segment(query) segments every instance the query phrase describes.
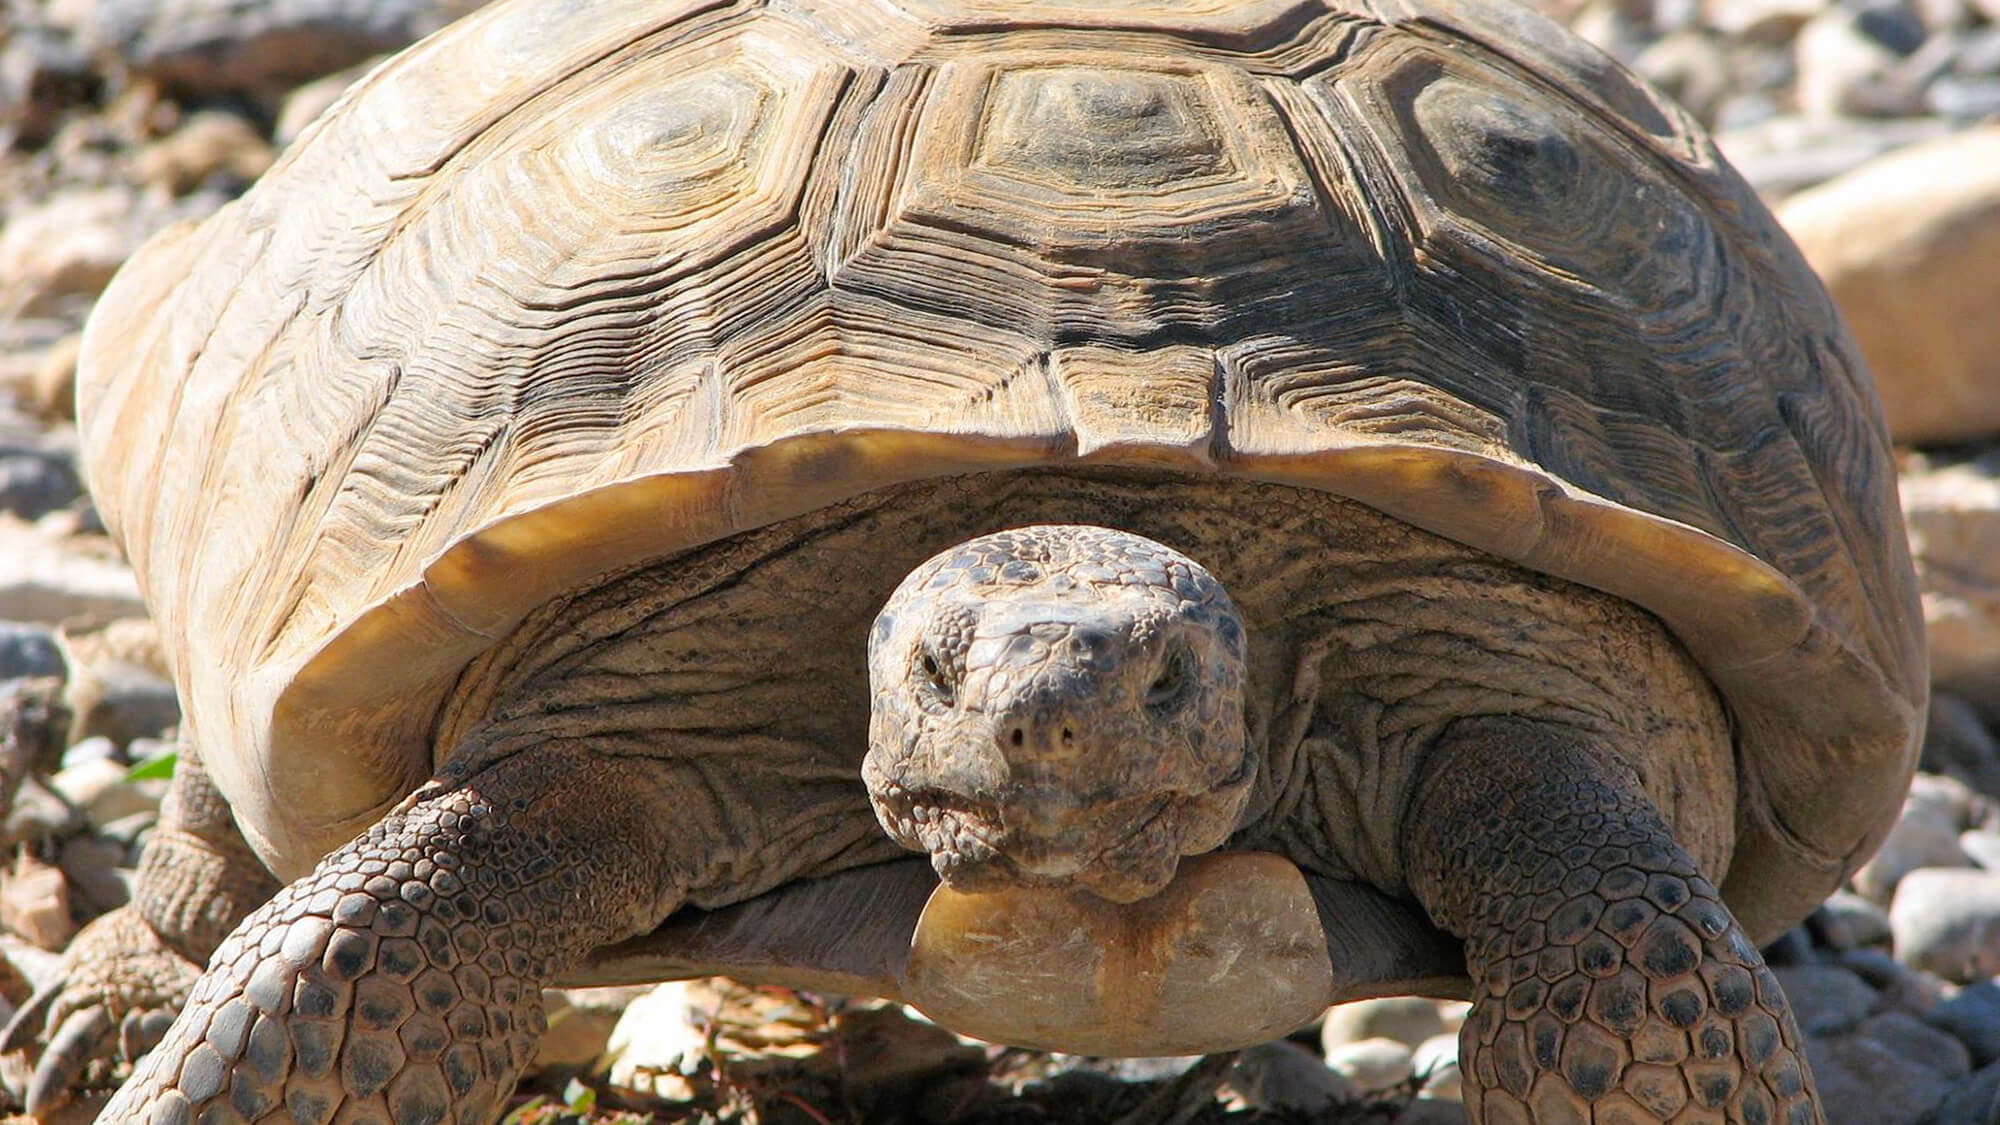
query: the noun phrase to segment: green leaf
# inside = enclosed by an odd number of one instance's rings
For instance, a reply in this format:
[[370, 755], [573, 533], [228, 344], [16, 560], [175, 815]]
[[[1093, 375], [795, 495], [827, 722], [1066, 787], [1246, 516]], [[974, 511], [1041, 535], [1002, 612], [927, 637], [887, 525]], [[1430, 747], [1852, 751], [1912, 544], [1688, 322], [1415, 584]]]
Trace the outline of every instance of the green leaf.
[[169, 750], [138, 762], [129, 768], [125, 775], [125, 781], [170, 778], [174, 771], [178, 757], [177, 750]]

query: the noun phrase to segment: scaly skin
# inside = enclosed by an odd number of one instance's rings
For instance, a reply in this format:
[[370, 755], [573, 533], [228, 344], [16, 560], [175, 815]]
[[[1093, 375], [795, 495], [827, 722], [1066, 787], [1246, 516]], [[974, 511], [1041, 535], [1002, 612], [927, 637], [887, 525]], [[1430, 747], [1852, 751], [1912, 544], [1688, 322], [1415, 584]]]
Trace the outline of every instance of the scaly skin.
[[1524, 719], [1461, 720], [1440, 737], [1413, 801], [1408, 841], [1413, 888], [1439, 925], [1465, 940], [1475, 999], [1459, 1040], [1468, 1116], [1481, 1125], [1635, 1125], [1659, 1122], [1824, 1125], [1797, 1028], [1777, 981], [1697, 865], [1677, 843], [1627, 764], [1571, 730]]
[[673, 905], [665, 856], [670, 840], [656, 762], [598, 755], [581, 746], [544, 746], [512, 755], [469, 776], [451, 767], [364, 834], [249, 916], [219, 948], [179, 1018], [105, 1110], [101, 1120], [166, 1125], [195, 1121], [489, 1125], [512, 1089], [545, 1026], [539, 989], [585, 950], [648, 928]]
[[29, 1114], [42, 1115], [71, 1097], [90, 1061], [112, 1053], [118, 1062], [133, 1062], [155, 1043], [180, 1010], [202, 967], [226, 934], [279, 887], [252, 852], [206, 772], [192, 740], [183, 740], [159, 821], [142, 854], [130, 903], [97, 919], [81, 931], [67, 949], [55, 981], [22, 1007], [0, 1039], [0, 1051], [22, 1049], [39, 1033], [45, 1044], [24, 1098]]

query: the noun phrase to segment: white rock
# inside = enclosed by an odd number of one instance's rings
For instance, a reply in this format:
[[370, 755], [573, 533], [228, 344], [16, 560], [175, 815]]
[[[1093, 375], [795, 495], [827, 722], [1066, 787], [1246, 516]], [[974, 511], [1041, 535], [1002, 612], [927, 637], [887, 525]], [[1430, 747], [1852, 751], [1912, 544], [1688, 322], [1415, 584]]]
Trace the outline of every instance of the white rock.
[[1897, 960], [1960, 983], [2000, 973], [2000, 873], [1979, 870], [1926, 869], [1911, 872], [1903, 878], [1889, 909]]
[[1326, 1053], [1325, 1066], [1353, 1082], [1356, 1087], [1367, 1093], [1380, 1093], [1410, 1080], [1413, 1074], [1413, 1052], [1410, 1046], [1397, 1040], [1385, 1038], [1372, 1038], [1341, 1044]]
[[1462, 1101], [1462, 1073], [1459, 1063], [1459, 1046], [1456, 1032], [1436, 1036], [1418, 1045], [1413, 1054], [1412, 1062], [1414, 1074], [1423, 1076], [1422, 1094], [1429, 1098], [1451, 1101]]
[[1326, 1013], [1321, 1030], [1322, 1049], [1327, 1052], [1345, 1044], [1373, 1038], [1385, 1038], [1395, 1040], [1411, 1048], [1447, 1030], [1437, 1001], [1421, 997], [1386, 997], [1358, 1001], [1334, 1006]]
[[1849, 113], [1903, 115], [1921, 112], [1920, 91], [1908, 90], [1898, 103], [1888, 82], [1903, 55], [1870, 33], [1862, 11], [1840, 5], [1823, 10], [1802, 28], [1794, 45], [1797, 65], [1796, 101], [1806, 114], [1828, 118]]
[[64, 769], [51, 778], [51, 785], [79, 807], [92, 827], [101, 830], [104, 826], [137, 813], [157, 811], [164, 795], [165, 781], [156, 779], [129, 781], [125, 779], [126, 768], [107, 758], [95, 758]]
[[660, 984], [628, 1004], [610, 1035], [602, 1057], [613, 1084], [671, 1100], [684, 1099], [691, 1094], [683, 1068], [702, 1059], [707, 1036], [690, 1016], [689, 990], [693, 982], [677, 981]]
[[72, 543], [52, 541], [33, 526], [9, 516], [0, 515], [0, 619], [52, 623], [76, 616], [123, 617], [145, 612], [131, 569], [105, 554], [87, 553]]
[[2000, 871], [2000, 833], [1987, 830], [1969, 830], [1959, 836], [1960, 848], [1979, 868], [1991, 871]]
[[0, 316], [30, 315], [49, 311], [62, 297], [85, 298], [97, 294], [122, 262], [136, 249], [139, 238], [128, 220], [136, 208], [136, 197], [130, 188], [113, 188], [94, 191], [61, 193], [42, 205], [13, 213], [0, 231]]
[[606, 987], [567, 989], [544, 989], [543, 994], [548, 1029], [538, 1041], [531, 1070], [592, 1071], [596, 1062], [605, 1052], [612, 1033], [627, 1007], [651, 989], [645, 986], [610, 986]]

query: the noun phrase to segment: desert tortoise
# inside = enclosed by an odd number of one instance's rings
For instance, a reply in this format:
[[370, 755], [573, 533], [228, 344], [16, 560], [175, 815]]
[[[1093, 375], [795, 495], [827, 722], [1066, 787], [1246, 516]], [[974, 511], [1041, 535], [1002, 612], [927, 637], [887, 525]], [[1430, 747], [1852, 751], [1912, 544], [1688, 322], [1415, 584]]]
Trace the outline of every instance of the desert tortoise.
[[157, 238], [118, 277], [88, 328], [81, 382], [88, 475], [168, 637], [187, 714], [183, 766], [132, 906], [80, 939], [68, 981], [16, 1022], [52, 1035], [33, 1094], [47, 1105], [104, 1035], [142, 1044], [219, 941], [183, 1012], [111, 1105], [107, 1120], [489, 1121], [534, 1045], [541, 985], [707, 971], [902, 995], [961, 1029], [1053, 1047], [1146, 1053], [1246, 1043], [1331, 1000], [1412, 989], [1476, 998], [1461, 1042], [1476, 1120], [1817, 1119], [1798, 1033], [1756, 951], [1851, 872], [1890, 825], [1910, 770], [1926, 686], [1917, 612], [1877, 398], [1828, 299], [1765, 211], [1685, 115], [1590, 49], [1521, 9], [1448, 0], [1173, 2], [502, 0], [380, 67], [222, 214]]

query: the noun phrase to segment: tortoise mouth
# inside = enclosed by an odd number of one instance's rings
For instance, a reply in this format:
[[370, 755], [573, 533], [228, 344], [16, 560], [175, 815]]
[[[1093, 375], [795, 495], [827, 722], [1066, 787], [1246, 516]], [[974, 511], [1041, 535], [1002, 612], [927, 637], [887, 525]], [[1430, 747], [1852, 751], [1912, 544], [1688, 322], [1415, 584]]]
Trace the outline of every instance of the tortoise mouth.
[[1226, 834], [1212, 830], [1220, 812], [1233, 815], [1249, 773], [1247, 756], [1222, 784], [1203, 792], [1155, 791], [1080, 805], [1061, 815], [1038, 815], [1026, 801], [1002, 802], [983, 800], [941, 787], [884, 782], [870, 788], [879, 821], [899, 844], [928, 854], [939, 878], [956, 891], [975, 894], [1022, 888], [1083, 890], [1114, 902], [1131, 902], [1154, 896], [1172, 882], [1181, 856], [1212, 851]]

